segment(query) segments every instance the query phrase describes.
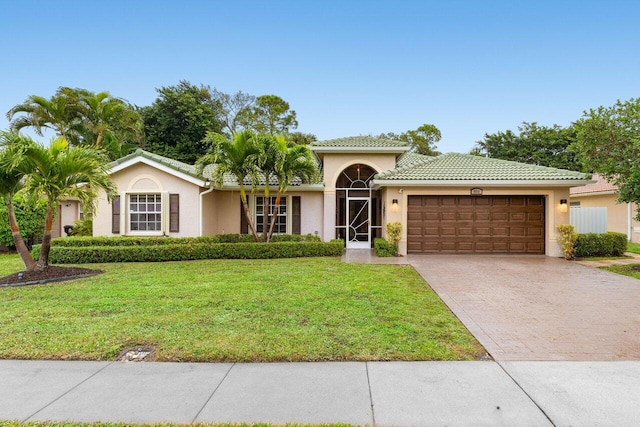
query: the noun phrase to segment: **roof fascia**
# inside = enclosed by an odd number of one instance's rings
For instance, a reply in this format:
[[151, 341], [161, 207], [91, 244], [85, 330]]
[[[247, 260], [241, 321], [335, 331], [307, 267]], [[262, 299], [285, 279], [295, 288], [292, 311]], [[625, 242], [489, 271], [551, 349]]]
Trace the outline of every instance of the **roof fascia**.
[[315, 146], [316, 147], [311, 147], [312, 151], [318, 153], [337, 153], [341, 154], [350, 153], [389, 153], [400, 154], [409, 151], [410, 147], [406, 146], [388, 147], [347, 147]]
[[[290, 186], [287, 188], [287, 192], [298, 191], [305, 192], [320, 191], [324, 191], [324, 184], [304, 184], [297, 186]], [[238, 191], [240, 188], [240, 186], [236, 184], [228, 185], [230, 184], [225, 184], [221, 187], [216, 187], [216, 190], [225, 191]], [[255, 191], [264, 191], [265, 186], [258, 186], [253, 189]], [[269, 186], [270, 189], [276, 191], [279, 186]], [[247, 191], [251, 191], [250, 185], [244, 187]]]
[[409, 187], [413, 186], [448, 187], [472, 186], [495, 187], [574, 187], [583, 185], [591, 181], [584, 179], [550, 180], [377, 180], [373, 179], [373, 185], [375, 189], [385, 186], [405, 186]]
[[599, 192], [592, 192], [576, 193], [572, 193], [570, 194], [570, 198], [579, 197], [602, 196], [600, 195], [615, 195], [619, 194], [615, 191], [603, 191]]

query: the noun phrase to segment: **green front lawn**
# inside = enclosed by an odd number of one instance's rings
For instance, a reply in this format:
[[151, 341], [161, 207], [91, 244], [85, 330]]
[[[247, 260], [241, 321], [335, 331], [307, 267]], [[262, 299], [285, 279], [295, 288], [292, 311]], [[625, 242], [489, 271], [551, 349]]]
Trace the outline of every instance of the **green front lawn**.
[[636, 279], [640, 279], [640, 264], [631, 264], [627, 265], [619, 265], [606, 267], [602, 267], [602, 269], [616, 273], [636, 278]]
[[640, 254], [640, 243], [635, 243], [629, 242], [627, 246], [627, 250], [625, 251], [637, 254]]
[[[159, 361], [251, 361], [392, 360], [466, 360], [478, 358], [484, 350], [412, 268], [407, 266], [346, 264], [335, 257], [268, 260], [217, 260], [153, 263], [90, 264], [83, 267], [104, 269], [105, 274], [69, 282], [0, 289], [0, 358], [41, 359], [112, 360], [125, 349], [135, 346], [152, 346]], [[17, 255], [2, 255], [0, 259], [0, 277], [22, 269]]]

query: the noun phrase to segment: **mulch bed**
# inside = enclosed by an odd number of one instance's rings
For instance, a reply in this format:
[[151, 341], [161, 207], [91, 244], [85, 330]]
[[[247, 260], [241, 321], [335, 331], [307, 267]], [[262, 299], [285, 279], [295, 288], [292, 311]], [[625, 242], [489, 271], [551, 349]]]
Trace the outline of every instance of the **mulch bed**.
[[[90, 269], [77, 267], [70, 267], [51, 266], [40, 272], [33, 271], [31, 272], [23, 271], [25, 272], [16, 273], [0, 278], [0, 286], [15, 286], [27, 284], [57, 282], [83, 277], [93, 276], [104, 272], [103, 270]], [[21, 273], [22, 278], [18, 278]]]

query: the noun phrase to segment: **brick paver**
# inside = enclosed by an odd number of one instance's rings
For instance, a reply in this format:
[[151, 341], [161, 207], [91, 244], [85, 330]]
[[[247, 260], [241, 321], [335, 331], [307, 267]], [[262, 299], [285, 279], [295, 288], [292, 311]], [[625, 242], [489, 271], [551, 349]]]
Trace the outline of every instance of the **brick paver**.
[[496, 360], [603, 360], [640, 360], [640, 281], [635, 279], [556, 258], [543, 256], [485, 255], [466, 256], [456, 255], [409, 255], [407, 259]]

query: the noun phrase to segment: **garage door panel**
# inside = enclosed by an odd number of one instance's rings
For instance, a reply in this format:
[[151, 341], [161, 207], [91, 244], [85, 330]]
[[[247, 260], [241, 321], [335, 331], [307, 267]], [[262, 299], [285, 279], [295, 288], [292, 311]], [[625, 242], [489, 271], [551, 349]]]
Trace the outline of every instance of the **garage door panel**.
[[431, 253], [435, 252], [456, 253], [544, 253], [544, 196], [408, 196], [408, 241], [407, 248], [410, 253]]

